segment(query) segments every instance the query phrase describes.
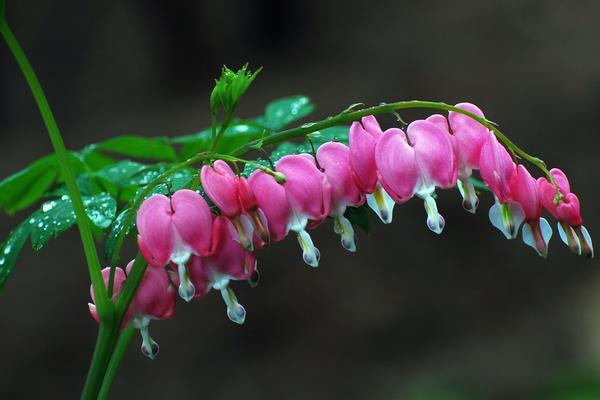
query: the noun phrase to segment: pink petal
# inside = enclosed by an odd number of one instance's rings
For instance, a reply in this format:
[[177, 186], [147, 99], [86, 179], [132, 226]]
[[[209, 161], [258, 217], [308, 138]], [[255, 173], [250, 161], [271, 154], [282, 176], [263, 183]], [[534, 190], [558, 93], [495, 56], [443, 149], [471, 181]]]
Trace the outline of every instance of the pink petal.
[[456, 182], [452, 180], [457, 176], [454, 168], [456, 164], [453, 152], [452, 143], [450, 137], [436, 125], [430, 121], [418, 120], [410, 124], [407, 130], [407, 134], [413, 145], [416, 159], [423, 181], [436, 186], [446, 188], [454, 186]]
[[[157, 319], [168, 319], [173, 315], [176, 298], [176, 295], [171, 284], [168, 274], [164, 268], [147, 268], [131, 303], [129, 311], [135, 314], [137, 313]], [[127, 265], [127, 272], [130, 273], [134, 260]]]
[[[446, 118], [442, 115], [438, 114], [433, 114], [425, 120], [434, 124], [443, 132], [448, 136], [450, 140], [452, 145], [453, 157], [453, 173], [452, 182], [454, 182], [453, 187], [456, 182], [458, 178], [459, 174], [458, 157], [458, 148], [455, 136], [450, 134], [448, 122]], [[463, 175], [466, 173], [463, 171]], [[463, 177], [467, 178], [468, 176]]]
[[169, 198], [160, 194], [156, 194], [145, 200], [139, 209], [136, 220], [138, 231], [144, 245], [144, 255], [150, 264], [156, 266], [163, 266], [167, 264], [173, 251], [175, 244], [175, 236], [172, 223], [172, 213], [171, 204]]
[[201, 195], [196, 192], [185, 189], [176, 192], [171, 199], [172, 207], [174, 211], [173, 218], [173, 222], [178, 233], [183, 242], [192, 248], [196, 255], [205, 255], [209, 253], [211, 244], [212, 224], [213, 216], [207, 203]]
[[570, 187], [570, 185], [567, 177], [565, 173], [561, 170], [557, 168], [554, 168], [550, 170], [550, 171], [562, 193], [566, 194], [571, 192]]
[[419, 172], [416, 161], [415, 155], [415, 151], [407, 142], [405, 134], [401, 129], [393, 128], [385, 132], [376, 147], [375, 155], [377, 167], [381, 180], [382, 185], [391, 197], [397, 202], [401, 203], [406, 201], [412, 197], [419, 178]]
[[362, 205], [365, 199], [356, 185], [350, 168], [349, 149], [346, 145], [336, 142], [329, 142], [320, 146], [317, 152], [317, 159], [331, 187], [332, 198], [332, 202], [337, 211], [342, 215], [347, 205], [357, 206]]
[[329, 215], [331, 207], [331, 188], [322, 172], [318, 170], [313, 157], [307, 154], [289, 155], [282, 158], [277, 162], [276, 170], [284, 174], [287, 182], [283, 184], [291, 207], [300, 214], [310, 219], [317, 220], [321, 220], [325, 218]]
[[[353, 122], [350, 128], [349, 136], [350, 152], [350, 165], [356, 183], [363, 193], [373, 193], [377, 180], [377, 172], [375, 160], [375, 148], [378, 141], [382, 135], [381, 129], [374, 129], [367, 130], [358, 122]], [[366, 116], [362, 121], [365, 122]], [[378, 125], [375, 119], [375, 124]]]
[[204, 257], [192, 256], [188, 262], [187, 267], [191, 282], [192, 282], [196, 290], [195, 297], [192, 299], [197, 300], [203, 298], [206, 293], [208, 293], [211, 288], [211, 280], [212, 278], [209, 273], [204, 267], [203, 260]]
[[538, 219], [541, 217], [542, 207], [538, 194], [536, 180], [532, 177], [527, 169], [522, 165], [518, 165], [516, 173], [513, 177], [510, 184], [510, 189], [513, 200], [514, 200], [521, 204], [525, 213], [526, 221], [530, 222]]
[[291, 209], [287, 197], [286, 192], [282, 184], [277, 183], [273, 177], [261, 171], [257, 170], [249, 178], [249, 184], [255, 194], [258, 206], [264, 214], [267, 220], [268, 228], [271, 242], [276, 242], [281, 240], [287, 235], [289, 222], [291, 215]]
[[[456, 112], [450, 112], [448, 118], [450, 127], [456, 141], [457, 149], [457, 153], [459, 168], [464, 167], [475, 169], [479, 168], [479, 162], [481, 149], [485, 141], [488, 130], [478, 122], [467, 116]], [[454, 106], [484, 118], [483, 112], [475, 105], [468, 103], [459, 103]]]
[[218, 235], [218, 245], [215, 249], [214, 254], [208, 257], [203, 257], [202, 261], [205, 269], [213, 274], [220, 275], [231, 279], [240, 280], [249, 278], [252, 274], [254, 270], [254, 264], [248, 266], [247, 262], [253, 261], [253, 257], [250, 252], [246, 251], [230, 234], [230, 229], [227, 225], [232, 223], [223, 217], [218, 217], [215, 221], [215, 235]]
[[228, 164], [221, 160], [214, 161], [213, 167], [207, 166], [202, 167], [201, 172], [201, 177], [202, 185], [206, 193], [216, 206], [221, 210], [223, 214], [229, 217], [233, 217], [241, 213], [240, 204], [237, 190], [236, 177]]
[[237, 177], [236, 180], [238, 192], [239, 199], [241, 203], [243, 209], [249, 212], [254, 210], [258, 207], [256, 199], [254, 193], [250, 187], [247, 180], [243, 177]]
[[500, 144], [492, 133], [488, 133], [488, 137], [481, 151], [480, 166], [480, 173], [485, 183], [494, 193], [498, 198], [501, 203], [505, 203], [511, 199], [510, 183], [512, 176], [516, 173], [516, 169], [515, 165], [506, 149]]
[[582, 218], [580, 214], [580, 203], [578, 198], [574, 193], [569, 193], [564, 196], [563, 201], [560, 201], [556, 209], [556, 215], [558, 220], [563, 221], [567, 223], [573, 227], [577, 227], [583, 224]]

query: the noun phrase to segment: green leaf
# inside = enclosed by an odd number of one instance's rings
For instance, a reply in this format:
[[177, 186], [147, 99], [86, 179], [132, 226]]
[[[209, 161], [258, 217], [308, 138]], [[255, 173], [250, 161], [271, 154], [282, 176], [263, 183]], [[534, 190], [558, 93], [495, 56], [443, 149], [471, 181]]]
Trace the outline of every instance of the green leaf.
[[1, 292], [6, 282], [10, 276], [15, 266], [21, 251], [31, 232], [32, 224], [27, 220], [26, 220], [10, 233], [9, 237], [6, 240], [0, 247], [0, 292]]
[[[224, 135], [217, 147], [216, 152], [224, 154], [228, 154], [233, 150], [245, 144], [250, 141], [261, 138], [270, 134], [263, 126], [255, 122], [241, 121], [235, 121], [226, 130]], [[212, 142], [211, 129], [206, 129], [198, 133], [179, 137], [172, 139], [172, 143], [178, 144], [182, 144], [179, 154], [179, 159], [182, 161], [200, 152], [209, 150]]]
[[132, 229], [135, 225], [135, 219], [127, 226], [125, 226], [126, 219], [127, 219], [131, 211], [131, 208], [126, 208], [117, 216], [112, 225], [111, 230], [105, 242], [104, 251], [105, 261], [110, 262], [116, 247], [118, 237], [120, 236], [123, 230], [126, 230], [125, 235], [129, 234]]
[[[55, 155], [49, 155], [37, 160], [23, 170], [7, 178], [0, 182], [0, 207], [9, 214], [17, 212], [30, 206], [43, 197], [46, 193], [57, 181], [60, 175], [57, 161]], [[75, 154], [69, 153], [69, 160], [76, 174], [84, 169], [82, 161]]]
[[264, 116], [257, 119], [257, 121], [271, 131], [276, 131], [281, 129], [293, 122], [309, 115], [314, 111], [314, 107], [309, 98], [305, 96], [298, 95], [290, 97], [278, 99], [268, 104], [265, 110]]
[[98, 171], [93, 175], [112, 196], [117, 197], [120, 191], [131, 185], [131, 179], [141, 172], [149, 168], [149, 166], [147, 165], [127, 160], [123, 160]]
[[363, 205], [359, 207], [348, 207], [344, 215], [350, 222], [355, 228], [357, 227], [367, 233], [371, 233], [371, 222], [367, 205]]
[[172, 161], [176, 160], [176, 153], [173, 147], [169, 144], [169, 140], [163, 137], [151, 138], [129, 135], [115, 137], [97, 145], [97, 148], [109, 152], [127, 156], [133, 158], [159, 160], [160, 161]]
[[104, 154], [99, 151], [97, 144], [93, 144], [87, 146], [79, 152], [89, 170], [96, 171], [115, 163], [116, 161], [115, 159]]
[[[69, 197], [65, 195], [58, 199], [52, 200], [47, 202], [42, 205], [41, 209], [34, 213], [28, 220], [31, 225], [31, 240], [33, 248], [37, 251], [41, 250], [48, 242], [49, 240], [58, 236], [67, 230], [76, 223], [75, 215], [71, 201]], [[95, 196], [88, 196], [83, 198], [85, 210], [92, 223], [99, 228], [104, 229], [110, 226], [116, 215], [116, 201], [110, 196], [106, 194], [102, 194]]]
[[[245, 164], [244, 169], [241, 173], [241, 175], [247, 178], [256, 170], [259, 169], [253, 164], [247, 164], [249, 163]], [[268, 160], [266, 160], [262, 158], [256, 158], [258, 159], [252, 161], [256, 164], [257, 164], [270, 168], [272, 167]]]
[[315, 149], [326, 142], [332, 141], [336, 142], [340, 142], [348, 145], [349, 137], [349, 127], [340, 125], [341, 126], [335, 126], [318, 131], [316, 131], [308, 135], [313, 144]]
[[334, 141], [348, 144], [348, 134], [349, 128], [346, 126], [337, 126], [314, 132], [311, 134], [311, 138], [300, 144], [292, 142], [282, 142], [273, 150], [270, 156], [271, 161], [275, 163], [283, 157], [287, 155], [305, 153], [312, 154], [314, 146], [315, 152], [319, 146], [329, 141]]

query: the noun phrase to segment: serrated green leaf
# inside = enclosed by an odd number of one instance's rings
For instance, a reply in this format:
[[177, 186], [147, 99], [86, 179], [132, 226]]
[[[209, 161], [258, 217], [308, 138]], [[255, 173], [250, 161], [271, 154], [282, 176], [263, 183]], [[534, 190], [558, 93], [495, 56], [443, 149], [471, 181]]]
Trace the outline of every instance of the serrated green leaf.
[[[41, 250], [51, 239], [56, 237], [70, 228], [76, 223], [76, 218], [70, 198], [66, 195], [58, 199], [51, 200], [43, 204], [40, 210], [34, 213], [29, 219], [31, 226], [31, 240], [33, 248], [37, 251]], [[104, 229], [110, 226], [116, 215], [116, 202], [112, 197], [107, 194], [102, 194], [95, 196], [88, 196], [83, 198], [85, 210], [92, 223], [99, 228]]]
[[[42, 198], [55, 182], [60, 181], [60, 176], [58, 164], [55, 155], [49, 155], [37, 160], [21, 171], [7, 178], [0, 182], [0, 207], [6, 212], [11, 214], [26, 208], [30, 206]], [[81, 172], [84, 168], [83, 164], [80, 158], [73, 153], [69, 153], [69, 161], [73, 170], [77, 173]]]
[[30, 234], [32, 225], [26, 220], [13, 230], [5, 241], [0, 247], [0, 292], [1, 292], [6, 282], [10, 276], [15, 266], [21, 251]]
[[359, 228], [367, 233], [371, 233], [371, 221], [367, 205], [363, 205], [359, 207], [348, 207], [345, 212], [344, 215], [350, 222], [355, 228]]
[[167, 138], [160, 137], [152, 138], [130, 135], [125, 135], [112, 138], [97, 145], [97, 148], [109, 152], [141, 159], [149, 159], [163, 161], [172, 161], [176, 160], [176, 152], [170, 144]]
[[257, 121], [271, 131], [276, 131], [281, 129], [293, 122], [309, 115], [314, 111], [314, 107], [309, 98], [305, 96], [299, 95], [295, 96], [278, 99], [268, 104], [265, 110], [264, 116], [257, 119]]

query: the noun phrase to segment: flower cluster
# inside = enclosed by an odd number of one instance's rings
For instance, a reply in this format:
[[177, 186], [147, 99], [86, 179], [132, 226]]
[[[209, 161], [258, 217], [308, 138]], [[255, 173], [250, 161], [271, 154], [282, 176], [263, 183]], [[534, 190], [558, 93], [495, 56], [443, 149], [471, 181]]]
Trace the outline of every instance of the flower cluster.
[[[158, 348], [147, 333], [149, 320], [170, 318], [173, 313], [176, 287], [184, 301], [199, 300], [212, 289], [219, 290], [225, 302], [228, 317], [239, 325], [244, 322], [246, 313], [229, 286], [231, 280], [254, 280], [256, 276], [256, 250], [284, 239], [291, 231], [296, 235], [304, 262], [313, 267], [319, 266], [320, 254], [308, 232], [330, 217], [344, 249], [356, 251], [354, 228], [345, 215], [347, 207], [359, 207], [366, 203], [384, 223], [392, 222], [394, 204], [402, 204], [416, 196], [424, 201], [427, 227], [438, 235], [444, 230], [445, 221], [437, 208], [435, 190], [457, 187], [462, 197], [462, 206], [474, 214], [479, 202], [476, 191], [470, 179], [474, 170], [478, 170], [484, 182], [494, 195], [496, 201], [489, 211], [489, 220], [509, 239], [516, 238], [522, 224], [522, 240], [545, 258], [552, 230], [542, 213], [543, 207], [557, 219], [560, 237], [575, 253], [593, 256], [592, 242], [581, 218], [578, 197], [571, 192], [568, 180], [562, 171], [553, 168], [551, 182], [544, 177], [535, 180], [523, 165], [517, 165], [507, 150], [485, 126], [463, 113], [450, 112], [448, 116], [436, 115], [412, 122], [405, 131], [395, 128], [383, 131], [373, 115], [351, 124], [348, 144], [328, 142], [320, 146], [315, 154], [287, 155], [278, 160], [273, 171], [258, 169], [247, 178], [235, 174], [228, 164], [220, 159], [201, 168], [200, 177], [204, 192], [220, 211], [218, 216], [212, 212], [206, 200], [197, 191], [179, 190], [170, 197], [157, 194], [145, 200], [137, 215], [138, 245], [149, 266], [129, 310], [126, 320], [142, 330], [144, 353], [153, 357]], [[117, 268], [113, 291], [118, 294], [126, 277], [126, 271]], [[481, 110], [468, 102], [455, 106], [483, 118]], [[91, 313], [96, 316], [94, 305], [90, 304]]]

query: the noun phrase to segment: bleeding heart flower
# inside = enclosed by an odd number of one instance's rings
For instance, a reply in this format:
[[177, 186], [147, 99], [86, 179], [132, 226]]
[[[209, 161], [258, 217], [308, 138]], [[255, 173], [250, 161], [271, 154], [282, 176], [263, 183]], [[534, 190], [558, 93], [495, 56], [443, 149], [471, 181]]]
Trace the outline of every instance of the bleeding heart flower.
[[482, 148], [480, 158], [480, 172], [484, 182], [492, 191], [495, 195], [495, 204], [489, 209], [489, 217], [492, 225], [501, 231], [507, 239], [512, 239], [516, 238], [520, 226], [523, 222], [525, 218], [523, 207], [517, 202], [512, 199], [512, 194], [510, 184], [516, 172], [516, 167], [512, 159], [506, 149], [500, 144], [492, 133], [488, 133], [486, 141]]
[[255, 197], [259, 209], [261, 209], [267, 222], [268, 231], [271, 242], [277, 242], [283, 240], [288, 233], [292, 211], [288, 201], [286, 192], [283, 185], [277, 182], [274, 177], [259, 170], [255, 170], [251, 175], [248, 180], [249, 185]]
[[510, 183], [510, 188], [512, 199], [521, 205], [525, 216], [525, 224], [523, 224], [522, 235], [523, 242], [536, 250], [541, 257], [547, 257], [548, 249], [548, 243], [552, 235], [552, 230], [546, 219], [541, 217], [542, 213], [542, 207], [538, 192], [536, 180], [532, 177], [527, 169], [522, 165], [518, 165], [517, 170]]
[[[238, 303], [235, 295], [229, 285], [230, 280], [246, 280], [252, 276], [256, 266], [256, 258], [254, 253], [247, 251], [232, 235], [233, 227], [228, 219], [222, 216], [216, 218], [214, 224], [214, 245], [210, 256], [198, 257], [192, 257], [187, 265], [190, 273], [190, 278], [198, 290], [194, 299], [200, 299], [212, 288], [220, 291], [227, 307], [227, 314], [231, 321], [239, 324], [243, 324], [246, 314], [245, 308]], [[171, 278], [177, 280], [176, 275]]]
[[558, 231], [562, 241], [576, 254], [584, 254], [592, 259], [594, 254], [593, 245], [590, 234], [584, 226], [580, 211], [580, 205], [578, 197], [570, 191], [570, 185], [567, 177], [561, 169], [554, 168], [549, 170], [560, 190], [560, 196], [557, 196], [556, 188], [545, 178], [539, 178], [537, 182], [542, 205], [558, 220]]
[[356, 251], [355, 237], [353, 228], [350, 222], [344, 215], [345, 211], [348, 206], [358, 207], [365, 203], [365, 198], [356, 184], [350, 167], [349, 152], [348, 146], [337, 142], [327, 142], [319, 147], [317, 154], [317, 160], [331, 186], [332, 200], [332, 204], [330, 216], [334, 218], [334, 229], [341, 237], [342, 246], [349, 251], [353, 252]]
[[307, 154], [283, 156], [277, 163], [276, 170], [284, 174], [287, 181], [283, 184], [292, 212], [289, 229], [297, 233], [298, 240], [303, 252], [303, 259], [309, 265], [317, 268], [321, 254], [314, 245], [310, 236], [306, 231], [307, 223], [311, 221], [322, 221], [330, 214], [332, 197], [331, 186], [324, 173], [317, 168], [314, 158]]
[[241, 183], [242, 187], [242, 199], [240, 199], [240, 179], [236, 176], [227, 163], [221, 160], [216, 160], [212, 167], [207, 165], [203, 166], [201, 170], [201, 179], [202, 185], [206, 193], [213, 202], [221, 211], [226, 216], [231, 219], [238, 233], [239, 242], [246, 248], [251, 251], [253, 250], [253, 241], [254, 227], [250, 218], [244, 214], [244, 208], [242, 202], [251, 207], [255, 205], [252, 193], [248, 191], [244, 181]]
[[394, 200], [389, 196], [379, 182], [379, 177], [375, 157], [375, 148], [383, 133], [374, 115], [361, 118], [361, 122], [356, 121], [351, 124], [349, 135], [349, 151], [350, 167], [356, 184], [362, 193], [366, 194], [367, 204], [378, 216], [382, 222], [387, 224], [391, 223], [393, 215]]
[[[142, 353], [151, 359], [155, 358], [159, 351], [159, 346], [151, 337], [149, 333], [149, 325], [152, 320], [163, 320], [172, 318], [175, 309], [176, 293], [164, 268], [147, 268], [125, 316], [122, 327], [130, 323], [137, 329], [139, 329], [142, 337]], [[114, 300], [119, 294], [126, 279], [125, 271], [119, 267], [115, 268], [113, 295]], [[87, 304], [94, 320], [99, 321], [99, 317], [94, 303]], [[111, 268], [107, 267], [101, 271], [106, 286], [107, 286]], [[134, 261], [130, 261], [127, 267], [127, 274], [131, 271]], [[95, 301], [92, 287], [90, 287], [92, 301]]]
[[185, 265], [191, 255], [206, 255], [210, 252], [213, 214], [205, 200], [196, 192], [189, 190], [178, 190], [171, 198], [158, 194], [152, 196], [145, 200], [137, 213], [138, 244], [142, 253], [151, 266], [162, 267], [171, 262], [178, 265], [180, 277], [179, 295], [188, 302], [194, 296], [195, 288], [188, 279]]
[[[452, 111], [449, 114], [448, 119], [441, 115], [434, 115], [426, 119], [434, 123], [444, 131], [449, 133], [453, 143], [453, 147], [456, 158], [457, 185], [463, 199], [463, 208], [471, 213], [475, 213], [479, 202], [474, 186], [469, 180], [472, 174], [472, 171], [479, 168], [479, 164], [481, 149], [489, 132], [487, 128], [467, 115]], [[470, 103], [458, 103], [455, 107], [462, 109], [480, 117], [484, 118], [483, 112], [476, 106]]]
[[406, 134], [400, 129], [394, 128], [387, 130], [377, 145], [375, 155], [378, 169], [382, 185], [397, 203], [403, 203], [409, 200], [415, 194], [424, 199], [426, 211], [428, 215], [427, 222], [428, 227], [435, 233], [441, 233], [445, 224], [443, 217], [438, 213], [437, 207], [433, 194], [436, 187], [446, 188], [454, 185], [454, 158], [451, 139], [435, 124], [430, 121], [421, 120], [410, 123]]

